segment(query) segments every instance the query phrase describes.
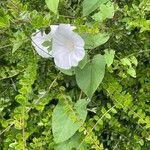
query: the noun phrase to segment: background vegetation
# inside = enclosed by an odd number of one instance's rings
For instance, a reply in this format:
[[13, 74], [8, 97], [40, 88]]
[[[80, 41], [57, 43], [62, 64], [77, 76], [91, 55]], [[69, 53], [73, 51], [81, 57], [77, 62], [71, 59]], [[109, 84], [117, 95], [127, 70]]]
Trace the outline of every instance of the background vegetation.
[[[53, 149], [60, 150], [72, 150], [70, 149], [90, 150], [94, 149], [99, 150], [149, 150], [150, 146], [150, 54], [150, 0], [125, 0], [119, 1], [99, 0], [60, 0], [57, 13], [57, 0], [54, 7], [48, 3], [53, 0], [44, 0], [1, 0], [0, 3], [0, 97], [0, 149], [5, 150], [22, 150], [20, 149], [49, 150]], [[52, 60], [44, 59], [37, 55], [31, 43], [31, 35], [37, 29], [49, 31], [49, 24], [69, 23], [77, 27], [76, 31], [86, 40], [87, 57], [92, 58], [97, 54], [103, 54], [107, 63], [104, 78], [91, 99], [87, 98], [86, 94], [76, 79], [72, 70], [66, 71], [57, 69]], [[59, 136], [52, 132], [52, 128], [60, 133]], [[65, 122], [71, 118], [70, 125]]]

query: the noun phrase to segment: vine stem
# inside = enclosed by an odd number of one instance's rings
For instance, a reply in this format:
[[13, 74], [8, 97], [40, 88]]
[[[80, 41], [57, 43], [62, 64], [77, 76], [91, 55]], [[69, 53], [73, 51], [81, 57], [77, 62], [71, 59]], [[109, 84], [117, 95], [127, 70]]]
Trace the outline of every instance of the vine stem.
[[15, 123], [11, 123], [8, 127], [3, 130], [0, 134], [1, 135], [5, 132], [9, 130], [14, 124]]
[[133, 55], [142, 53], [146, 52], [150, 52], [150, 49], [146, 49], [148, 50], [141, 50], [137, 52], [135, 52], [125, 57], [128, 57], [133, 56]]
[[[63, 95], [62, 91], [61, 93], [65, 100], [66, 105], [68, 105], [71, 111], [76, 118], [77, 122], [80, 123], [81, 126], [84, 130], [89, 136], [90, 138], [97, 148], [100, 148], [92, 137], [93, 136], [90, 136], [89, 132], [87, 130], [84, 126], [81, 120], [79, 119], [81, 118], [77, 118], [80, 116], [77, 116], [75, 112], [72, 107], [71, 107], [66, 99], [67, 98]], [[80, 145], [81, 146], [83, 143]], [[78, 150], [78, 148], [76, 149]]]
[[[55, 79], [52, 82], [50, 85], [47, 92], [44, 95], [37, 100], [36, 104], [40, 101], [41, 98], [45, 97], [51, 89], [53, 85], [57, 81], [58, 77], [59, 76], [60, 72], [58, 74]], [[0, 134], [1, 136], [4, 132], [8, 131], [14, 125], [14, 123], [11, 123], [7, 128], [4, 129]], [[25, 133], [25, 130], [23, 128], [22, 133], [24, 135], [25, 138], [25, 134], [24, 133]], [[31, 110], [31, 108], [29, 108], [28, 112]], [[24, 124], [24, 121], [22, 123]], [[23, 119], [24, 120], [24, 119]]]
[[23, 109], [22, 116], [23, 114], [22, 123], [22, 136], [23, 142], [22, 149], [25, 150], [26, 145], [25, 132], [25, 119], [24, 121], [25, 113], [25, 106]]
[[[103, 119], [106, 114], [112, 110], [115, 106], [116, 105], [113, 106], [101, 116], [102, 117], [98, 119], [98, 120], [92, 128], [87, 134], [90, 135], [91, 131], [92, 132], [99, 122], [99, 121]], [[86, 138], [84, 138], [78, 147], [77, 150], [79, 150], [85, 139]]]
[[[46, 93], [44, 94], [34, 103], [35, 105], [38, 104], [39, 101], [47, 95], [50, 91], [53, 85], [57, 80], [59, 75], [60, 75], [61, 72], [60, 71], [54, 80], [53, 80], [48, 89]], [[28, 113], [31, 109], [30, 107], [28, 110]]]
[[82, 89], [81, 91], [78, 99], [80, 100], [82, 97], [82, 93], [83, 95]]

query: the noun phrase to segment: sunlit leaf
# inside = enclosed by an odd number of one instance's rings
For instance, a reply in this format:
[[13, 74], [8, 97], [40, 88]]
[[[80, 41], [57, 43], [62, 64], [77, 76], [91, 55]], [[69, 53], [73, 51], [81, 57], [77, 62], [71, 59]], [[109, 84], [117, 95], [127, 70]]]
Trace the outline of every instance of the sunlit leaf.
[[50, 10], [56, 14], [57, 14], [58, 8], [59, 0], [45, 0], [47, 6]]

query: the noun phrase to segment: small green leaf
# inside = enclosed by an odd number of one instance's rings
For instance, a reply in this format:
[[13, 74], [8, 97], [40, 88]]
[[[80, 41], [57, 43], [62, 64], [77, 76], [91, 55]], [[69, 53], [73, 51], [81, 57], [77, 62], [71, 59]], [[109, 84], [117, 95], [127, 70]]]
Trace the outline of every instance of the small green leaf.
[[13, 46], [12, 53], [13, 53], [21, 47], [23, 43], [27, 41], [27, 38], [25, 34], [23, 33], [25, 32], [19, 31], [18, 31], [14, 34], [15, 38], [14, 40], [13, 38]]
[[63, 142], [67, 140], [74, 135], [77, 130], [81, 127], [85, 120], [87, 115], [87, 111], [86, 107], [89, 101], [85, 100], [86, 99], [82, 99], [78, 101], [77, 102], [74, 106], [74, 110], [75, 109], [77, 114], [76, 118], [81, 120], [78, 122], [74, 122], [72, 118], [71, 119], [71, 114], [65, 110], [65, 105], [61, 102], [58, 103], [53, 112], [52, 117], [52, 130], [54, 138], [54, 141], [57, 143]]
[[111, 115], [108, 113], [104, 116], [108, 119], [111, 119]]
[[10, 26], [9, 17], [7, 16], [2, 16], [4, 17], [0, 17], [0, 28], [6, 28]]
[[59, 0], [45, 0], [47, 6], [53, 13], [57, 14], [58, 7], [59, 3]]
[[132, 67], [130, 67], [127, 71], [128, 74], [135, 78], [136, 78], [136, 72], [134, 68]]
[[20, 48], [23, 43], [21, 40], [20, 42], [18, 42], [14, 43], [13, 47], [12, 52], [13, 53]]
[[106, 65], [104, 57], [101, 55], [99, 54], [95, 56], [94, 57], [92, 61], [87, 63], [84, 67], [83, 69], [79, 68], [76, 69], [76, 80], [78, 85], [85, 94], [86, 94], [90, 99], [102, 81], [105, 73], [105, 63]]
[[45, 41], [41, 44], [45, 47], [50, 47], [51, 45], [51, 41]]
[[114, 14], [114, 8], [113, 3], [109, 2], [105, 4], [101, 4], [100, 7], [100, 11], [93, 16], [93, 20], [94, 19], [97, 21], [103, 21], [108, 18], [110, 19], [113, 18]]
[[138, 62], [135, 56], [132, 56], [130, 59], [130, 60], [132, 63], [133, 64], [136, 66], [138, 65]]
[[131, 67], [132, 66], [130, 60], [126, 57], [122, 59], [121, 58], [121, 62], [124, 66], [128, 66]]
[[106, 49], [105, 51], [105, 55], [104, 56], [107, 66], [110, 67], [113, 62], [114, 58], [115, 52], [114, 50], [110, 50]]

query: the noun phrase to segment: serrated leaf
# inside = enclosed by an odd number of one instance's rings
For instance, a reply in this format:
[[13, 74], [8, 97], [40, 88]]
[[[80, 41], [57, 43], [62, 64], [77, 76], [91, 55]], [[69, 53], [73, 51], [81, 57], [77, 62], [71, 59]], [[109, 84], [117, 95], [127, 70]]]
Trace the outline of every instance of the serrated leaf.
[[78, 115], [76, 117], [83, 121], [78, 122], [74, 122], [72, 118], [71, 117], [70, 113], [65, 110], [65, 105], [61, 102], [58, 103], [53, 112], [52, 117], [52, 130], [54, 138], [55, 143], [58, 143], [63, 142], [67, 140], [74, 135], [77, 130], [81, 127], [85, 120], [87, 115], [87, 111], [86, 107], [88, 103], [88, 101], [84, 99], [82, 99], [78, 101], [77, 102], [74, 106], [74, 108], [76, 111]]
[[106, 65], [104, 57], [100, 54], [99, 54], [95, 56], [94, 57], [92, 61], [87, 63], [83, 69], [79, 68], [76, 69], [76, 80], [78, 85], [85, 94], [90, 98], [91, 98], [98, 87], [102, 81], [105, 73], [105, 63]]
[[114, 58], [115, 52], [114, 50], [110, 50], [106, 49], [105, 51], [105, 55], [104, 56], [107, 66], [110, 67], [113, 62]]
[[60, 0], [45, 0], [47, 6], [53, 13], [57, 14], [58, 7], [59, 1]]
[[84, 0], [83, 3], [83, 16], [89, 15], [90, 13], [97, 9], [100, 5], [101, 4], [105, 3], [109, 0]]

